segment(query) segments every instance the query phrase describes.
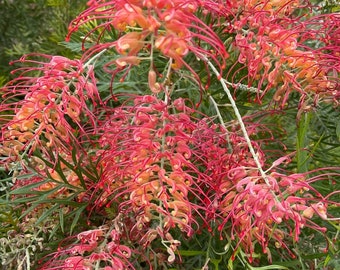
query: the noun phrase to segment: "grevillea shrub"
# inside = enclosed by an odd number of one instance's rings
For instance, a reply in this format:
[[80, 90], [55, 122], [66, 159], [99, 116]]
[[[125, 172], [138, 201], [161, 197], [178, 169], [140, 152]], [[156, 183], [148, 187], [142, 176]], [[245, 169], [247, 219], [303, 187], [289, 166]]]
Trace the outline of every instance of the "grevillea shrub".
[[74, 51], [83, 51], [80, 59], [36, 53], [24, 56], [12, 63], [19, 66], [13, 73], [17, 77], [2, 88], [0, 153], [2, 166], [11, 176], [1, 181], [3, 189], [2, 204], [9, 204], [10, 212], [4, 212], [0, 259], [6, 269], [135, 269], [336, 269], [339, 265], [339, 219], [336, 214], [339, 209], [339, 125], [335, 119], [339, 119], [340, 73], [340, 14], [325, 12], [327, 7], [302, 0], [281, 1], [111, 0], [88, 1], [88, 8], [72, 21], [64, 45]]

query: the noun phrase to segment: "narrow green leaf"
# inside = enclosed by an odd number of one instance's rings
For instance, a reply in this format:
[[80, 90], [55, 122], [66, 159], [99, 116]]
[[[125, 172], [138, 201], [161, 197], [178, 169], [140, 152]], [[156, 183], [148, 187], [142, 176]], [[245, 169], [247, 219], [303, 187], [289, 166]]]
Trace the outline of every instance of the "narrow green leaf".
[[80, 207], [75, 211], [75, 215], [72, 222], [70, 229], [70, 233], [71, 235], [73, 231], [77, 224], [81, 214], [82, 214], [85, 209], [87, 205], [84, 205]]
[[219, 259], [216, 259], [210, 258], [210, 262], [214, 265], [215, 269], [216, 270], [220, 269], [219, 268], [219, 265], [222, 260], [221, 256]]
[[45, 211], [43, 213], [37, 220], [35, 223], [37, 225], [38, 225], [42, 222], [49, 218], [60, 206], [61, 205], [56, 204], [52, 206], [52, 207]]
[[60, 223], [59, 224], [62, 232], [65, 233], [64, 226], [64, 217], [63, 208], [60, 208], [59, 211], [59, 219]]
[[273, 262], [273, 265], [279, 264], [284, 267], [287, 267], [288, 269], [295, 268], [302, 263], [298, 260], [289, 260], [291, 261]]
[[[27, 179], [37, 175], [36, 173], [32, 173], [30, 174], [18, 175], [16, 178], [17, 181], [23, 179]], [[13, 176], [9, 176], [9, 177], [2, 179], [0, 179], [0, 182], [11, 182], [13, 180]]]
[[309, 171], [308, 170], [308, 161], [310, 157], [310, 156], [306, 150], [308, 146], [309, 141], [307, 137], [307, 135], [312, 114], [309, 112], [302, 115], [300, 120], [298, 124], [297, 131], [296, 149], [297, 153], [297, 171], [301, 173]]
[[60, 225], [58, 222], [53, 229], [49, 234], [49, 239], [48, 237], [49, 241], [52, 240], [53, 237], [57, 232], [60, 227]]
[[74, 196], [73, 195], [69, 197], [68, 197], [65, 199], [42, 199], [37, 202], [38, 203], [40, 204], [45, 203], [56, 203], [62, 205], [67, 205], [71, 206], [78, 207], [83, 205], [83, 203], [78, 203], [80, 202], [73, 201]]
[[11, 191], [10, 192], [11, 195], [20, 195], [35, 194], [39, 194], [39, 191], [36, 191], [32, 190], [32, 189], [40, 186], [45, 183], [49, 182], [49, 180], [43, 180], [45, 181], [38, 182], [24, 186], [25, 187], [18, 188]]
[[234, 269], [233, 266], [233, 262], [232, 258], [229, 258], [228, 263], [228, 270], [233, 270]]
[[338, 121], [336, 125], [336, 135], [339, 141], [340, 141], [340, 121]]
[[[59, 156], [59, 158], [58, 159], [62, 161], [68, 168], [76, 173], [78, 177], [83, 188], [86, 189], [86, 186], [85, 181], [83, 177], [82, 173], [77, 165], [79, 164], [77, 164], [73, 165], [66, 161], [63, 157]], [[73, 156], [73, 152], [72, 150], [72, 154]], [[77, 160], [76, 161], [77, 163]]]
[[[37, 150], [35, 151], [34, 151], [33, 155], [37, 157], [43, 161], [47, 166], [47, 167], [52, 168], [54, 167], [54, 164], [44, 158], [41, 153]], [[50, 156], [53, 157], [53, 153], [51, 152], [49, 152]]]
[[281, 265], [271, 265], [260, 267], [252, 267], [252, 266], [248, 264], [249, 265], [247, 265], [249, 269], [254, 270], [268, 270], [273, 269], [271, 270], [276, 269], [284, 269], [288, 270], [290, 269], [286, 267]]
[[[64, 183], [70, 185], [65, 175], [64, 176], [64, 172], [61, 166], [60, 160], [61, 160], [60, 156], [59, 156], [56, 164], [54, 168], [55, 171], [58, 172], [59, 175]], [[51, 179], [54, 179], [50, 176], [52, 175], [49, 175]], [[63, 163], [65, 162], [62, 159]]]
[[21, 219], [27, 215], [28, 214], [32, 212], [36, 207], [36, 205], [32, 205], [24, 212], [23, 212], [19, 218], [20, 219]]
[[178, 250], [178, 253], [182, 256], [188, 256], [188, 257], [190, 256], [205, 255], [205, 252], [204, 251], [190, 250]]

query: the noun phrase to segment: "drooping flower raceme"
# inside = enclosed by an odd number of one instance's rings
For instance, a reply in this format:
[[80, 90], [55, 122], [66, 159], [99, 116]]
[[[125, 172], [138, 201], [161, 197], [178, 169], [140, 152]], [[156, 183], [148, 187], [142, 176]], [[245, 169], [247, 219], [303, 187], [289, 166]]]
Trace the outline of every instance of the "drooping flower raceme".
[[[339, 49], [336, 40], [336, 25], [339, 25], [340, 17], [337, 13], [331, 16], [325, 15], [313, 16], [311, 3], [306, 0], [292, 1], [229, 1], [228, 5], [219, 5], [217, 10], [212, 1], [204, 1], [207, 9], [213, 12], [222, 22], [217, 23], [218, 27], [224, 27], [226, 32], [236, 36], [231, 42], [234, 49], [238, 51], [238, 62], [241, 66], [235, 64], [227, 73], [227, 79], [236, 85], [240, 82], [258, 89], [257, 100], [262, 100], [269, 91], [273, 93], [273, 99], [283, 106], [287, 103], [290, 93], [297, 90], [301, 95], [301, 106], [321, 100], [333, 100], [337, 102], [339, 95], [339, 76], [340, 66]], [[303, 18], [296, 15], [298, 10], [306, 10], [309, 15], [306, 14]], [[238, 74], [246, 69], [242, 78]], [[313, 46], [317, 42], [317, 47]]]
[[77, 236], [77, 243], [70, 246], [68, 248], [56, 253], [50, 258], [48, 263], [44, 264], [40, 269], [68, 269], [91, 270], [99, 265], [103, 266], [105, 270], [119, 270], [130, 269], [128, 260], [131, 256], [131, 248], [121, 244], [120, 240], [122, 232], [118, 229], [103, 226], [102, 228], [80, 232]]
[[[297, 241], [303, 227], [308, 226], [316, 228], [309, 220], [316, 214], [323, 218], [327, 218], [326, 208], [327, 204], [321, 195], [314, 190], [302, 174], [285, 175], [273, 171], [268, 173], [266, 183], [260, 174], [244, 138], [235, 132], [229, 132], [208, 118], [198, 119], [192, 116], [196, 111], [186, 106], [183, 99], [178, 99], [168, 104], [152, 96], [136, 96], [132, 105], [124, 105], [112, 111], [103, 125], [103, 133], [100, 140], [102, 150], [97, 152], [101, 159], [100, 165], [103, 175], [90, 197], [97, 198], [94, 207], [98, 211], [104, 207], [116, 209], [117, 213], [125, 217], [131, 234], [130, 238], [140, 242], [146, 248], [156, 239], [160, 238], [168, 250], [169, 256], [168, 260], [172, 261], [174, 253], [180, 244], [179, 239], [174, 239], [171, 235], [174, 230], [178, 230], [190, 237], [203, 226], [207, 228], [218, 225], [221, 235], [231, 226], [232, 238], [238, 241], [245, 251], [251, 256], [257, 243], [270, 255], [269, 242], [273, 241], [279, 247], [289, 247], [286, 238], [292, 238]], [[265, 166], [265, 158], [258, 144], [252, 142], [262, 165]], [[281, 229], [283, 223], [290, 226], [288, 232]], [[317, 230], [324, 231], [320, 226]]]
[[[189, 52], [193, 52], [199, 59], [203, 55], [211, 58], [222, 70], [225, 65], [225, 61], [228, 55], [222, 41], [218, 37], [204, 22], [195, 15], [201, 5], [201, 1], [193, 0], [177, 1], [179, 0], [145, 1], [127, 1], [116, 0], [114, 1], [97, 1], [89, 2], [90, 7], [76, 18], [72, 23], [69, 29], [68, 38], [82, 26], [91, 21], [95, 21], [98, 26], [88, 33], [83, 42], [85, 42], [93, 36], [99, 44], [94, 46], [86, 52], [86, 59], [94, 54], [99, 50], [108, 49], [114, 47], [118, 53], [118, 57], [106, 65], [116, 64], [117, 69], [114, 69], [113, 73], [132, 66], [137, 65], [142, 61], [150, 61], [150, 74], [158, 74], [164, 71], [155, 72], [154, 60], [156, 56], [156, 51], [169, 60], [172, 69], [177, 70], [181, 68], [185, 65], [199, 81], [199, 78], [189, 64], [187, 65], [184, 58]], [[115, 41], [105, 37], [105, 33], [111, 29], [117, 30], [122, 35]], [[157, 93], [162, 90], [160, 85], [153, 87], [158, 80], [153, 81], [149, 80], [150, 90]], [[101, 31], [99, 37], [95, 35], [95, 31]], [[153, 76], [148, 76], [153, 79]]]
[[243, 172], [234, 187], [230, 188], [221, 201], [220, 208], [225, 219], [218, 229], [223, 230], [224, 223], [228, 227], [227, 221], [231, 221], [231, 237], [238, 240], [240, 244], [247, 252], [250, 256], [248, 260], [252, 261], [252, 255], [257, 244], [262, 247], [263, 252], [268, 255], [268, 259], [271, 260], [271, 255], [269, 245], [271, 240], [277, 248], [286, 248], [294, 258], [295, 255], [289, 251], [288, 247], [291, 241], [297, 242], [303, 228], [308, 226], [317, 230], [322, 233], [327, 229], [314, 224], [311, 219], [315, 213], [323, 219], [327, 219], [327, 200], [314, 190], [302, 174], [285, 175], [274, 171], [266, 176], [270, 184], [268, 186], [254, 170], [249, 171], [245, 168]]
[[[2, 116], [4, 123], [1, 130], [1, 155], [6, 156], [9, 160], [16, 161], [20, 161], [21, 155], [30, 154], [37, 149], [41, 151], [45, 149], [44, 155], [49, 155], [47, 149], [54, 151], [62, 151], [62, 149], [67, 149], [72, 140], [79, 132], [84, 130], [83, 122], [93, 122], [93, 115], [92, 110], [100, 100], [97, 90], [93, 70], [91, 66], [85, 67], [81, 61], [77, 60], [72, 60], [59, 56], [38, 55], [35, 59], [28, 56], [24, 57], [19, 61], [29, 65], [14, 71], [22, 73], [12, 81], [3, 89], [5, 102], [1, 106], [0, 110], [8, 115], [6, 118]], [[89, 107], [88, 99], [93, 104]]]
[[[66, 183], [71, 187], [80, 187], [85, 188], [85, 182], [77, 170], [77, 160], [81, 155], [85, 163], [83, 147], [87, 142], [95, 124], [94, 111], [101, 101], [97, 89], [92, 65], [84, 65], [80, 60], [72, 60], [59, 56], [37, 55], [28, 55], [19, 60], [24, 67], [17, 69], [15, 73], [20, 72], [18, 77], [9, 83], [2, 89], [4, 101], [0, 107], [2, 114], [2, 122], [0, 144], [1, 163], [8, 168], [17, 171], [20, 167], [33, 169], [39, 176], [31, 178], [28, 184], [41, 182], [40, 186], [36, 186], [35, 190], [48, 192], [52, 189], [56, 191], [48, 197], [60, 197], [67, 196], [70, 192], [70, 188], [64, 187], [56, 188], [62, 183]], [[26, 185], [28, 181], [19, 181], [14, 185], [21, 188]], [[20, 173], [26, 173], [22, 169]]]

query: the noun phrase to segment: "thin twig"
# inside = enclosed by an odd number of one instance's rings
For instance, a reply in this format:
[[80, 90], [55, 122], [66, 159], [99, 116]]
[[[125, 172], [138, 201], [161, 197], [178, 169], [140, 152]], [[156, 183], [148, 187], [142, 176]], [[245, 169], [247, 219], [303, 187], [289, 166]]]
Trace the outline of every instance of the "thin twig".
[[232, 86], [234, 87], [235, 85], [238, 90], [250, 92], [255, 93], [263, 93], [263, 90], [257, 89], [259, 88], [251, 87], [250, 87], [244, 84], [238, 83], [237, 84], [233, 83], [230, 82], [225, 79], [223, 79], [223, 80], [227, 85]]
[[201, 56], [208, 64], [217, 77], [217, 78], [220, 82], [223, 88], [223, 89], [227, 95], [241, 128], [241, 130], [245, 139], [251, 154], [254, 160], [258, 170], [260, 173], [266, 184], [270, 187], [271, 187], [271, 185], [268, 180], [267, 176], [263, 169], [259, 159], [253, 147], [247, 131], [242, 118], [235, 102], [232, 96], [230, 91], [227, 86], [224, 79], [223, 79], [218, 71], [215, 67], [205, 56], [201, 55]]
[[218, 107], [218, 105], [212, 96], [210, 94], [209, 98], [213, 104], [216, 112], [221, 124], [224, 128], [226, 132], [226, 139], [228, 143], [228, 148], [231, 150], [232, 149], [229, 137], [228, 130], [225, 125], [224, 121]]

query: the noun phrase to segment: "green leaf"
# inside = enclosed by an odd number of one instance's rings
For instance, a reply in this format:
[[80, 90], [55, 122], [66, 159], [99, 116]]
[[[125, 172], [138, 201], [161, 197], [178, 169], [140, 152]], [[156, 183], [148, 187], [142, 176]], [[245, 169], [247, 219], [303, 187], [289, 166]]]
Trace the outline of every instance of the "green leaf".
[[32, 205], [27, 209], [25, 209], [27, 210], [23, 212], [19, 218], [20, 219], [21, 219], [33, 211], [34, 211], [34, 210], [36, 207], [36, 205]]
[[340, 141], [340, 121], [338, 121], [336, 125], [336, 135], [339, 141]]
[[219, 265], [222, 260], [221, 256], [219, 259], [216, 259], [210, 258], [210, 262], [214, 265], [215, 269], [216, 270], [220, 269], [219, 268]]
[[59, 210], [59, 221], [60, 221], [59, 225], [60, 227], [62, 232], [65, 233], [64, 220], [64, 215], [63, 210], [61, 207]]
[[249, 265], [247, 265], [250, 270], [263, 270], [278, 269], [285, 269], [289, 270], [290, 269], [286, 267], [281, 265], [272, 265], [260, 267], [252, 267], [252, 266], [248, 264]]
[[79, 169], [78, 164], [73, 165], [66, 161], [63, 157], [59, 156], [58, 158], [58, 162], [60, 165], [60, 160], [71, 170], [76, 173], [78, 177], [83, 188], [86, 189], [86, 186], [85, 181], [82, 174], [81, 170]]
[[[34, 176], [38, 176], [37, 175], [36, 173], [31, 173], [27, 174], [19, 175], [16, 177], [15, 176], [16, 180], [27, 179], [28, 179]], [[10, 176], [10, 177], [2, 179], [0, 179], [0, 182], [6, 182], [11, 181], [13, 180], [13, 176]]]
[[178, 250], [178, 253], [182, 256], [192, 256], [205, 255], [205, 252], [204, 251], [190, 250]]
[[[80, 205], [83, 205], [78, 202], [73, 201], [69, 200], [61, 199], [43, 199], [38, 201], [37, 200], [36, 204], [43, 204], [47, 203], [45, 204], [52, 203], [57, 203], [61, 205], [65, 205], [77, 207]], [[71, 197], [66, 198], [68, 199]]]
[[31, 190], [38, 187], [45, 183], [50, 182], [50, 180], [45, 180], [43, 181], [42, 181], [31, 184], [15, 189], [11, 191], [10, 192], [11, 195], [20, 195], [35, 194], [39, 194], [42, 192]]
[[35, 201], [41, 196], [37, 195], [35, 196], [30, 196], [21, 198], [17, 198], [10, 203], [14, 204], [19, 204], [32, 203], [30, 202]]
[[233, 270], [234, 269], [233, 266], [233, 262], [232, 258], [229, 258], [228, 263], [228, 270]]
[[309, 126], [311, 119], [312, 114], [309, 111], [301, 116], [301, 118], [298, 124], [298, 128], [296, 145], [297, 157], [297, 171], [301, 173], [309, 171], [308, 170], [308, 164], [307, 162], [310, 157], [306, 149], [308, 146], [309, 141], [307, 137]]
[[43, 213], [37, 220], [35, 223], [37, 225], [38, 225], [42, 222], [49, 218], [59, 207], [60, 209], [60, 205], [58, 204], [53, 205], [52, 207], [45, 211]]
[[86, 208], [87, 207], [87, 203], [86, 205], [84, 205], [80, 207], [76, 210], [75, 209], [75, 213], [70, 229], [70, 233], [71, 235], [73, 231], [77, 224], [80, 217], [80, 216]]
[[[81, 53], [82, 51], [82, 42], [68, 42], [62, 41], [64, 42], [59, 42], [59, 44], [66, 48], [70, 49], [73, 52], [77, 53]], [[87, 49], [94, 45], [90, 43], [84, 43], [84, 47]]]

